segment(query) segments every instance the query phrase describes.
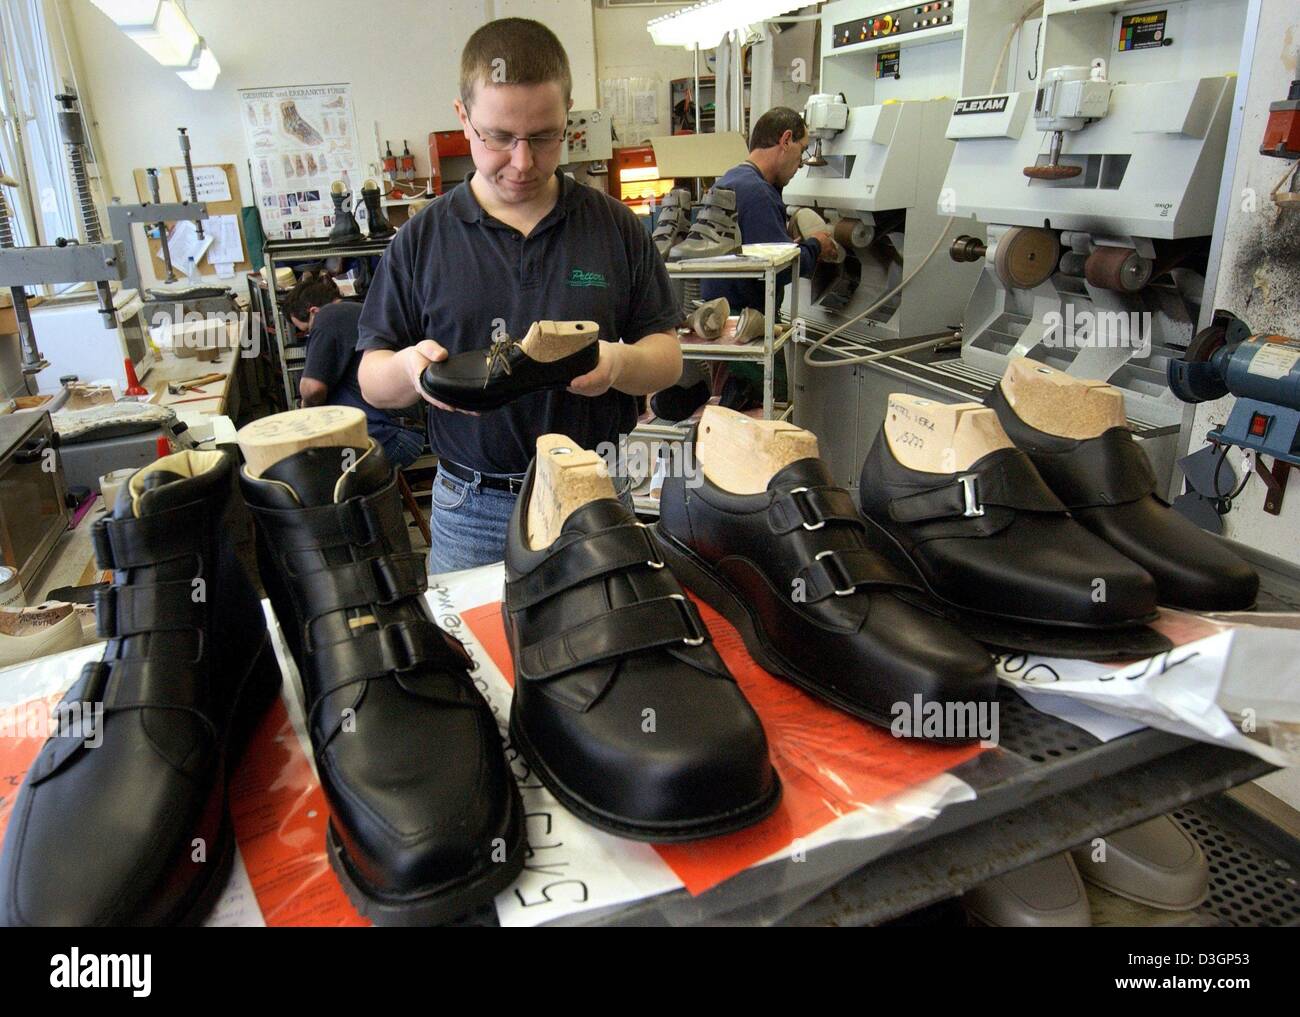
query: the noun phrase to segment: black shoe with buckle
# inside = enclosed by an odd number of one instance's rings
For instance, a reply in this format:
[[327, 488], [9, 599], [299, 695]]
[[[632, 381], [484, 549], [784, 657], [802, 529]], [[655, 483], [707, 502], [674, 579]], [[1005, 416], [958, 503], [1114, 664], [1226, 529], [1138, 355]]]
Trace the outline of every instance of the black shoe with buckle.
[[423, 557], [411, 552], [395, 473], [372, 440], [367, 448], [307, 447], [252, 477], [245, 467], [241, 482], [256, 524], [261, 575], [301, 677], [306, 719], [322, 786], [332, 811], [327, 848], [332, 866], [359, 911], [378, 925], [432, 924], [450, 920], [489, 900], [512, 882], [522, 867], [525, 849], [522, 808], [493, 714], [469, 675], [470, 661], [461, 644], [432, 621], [422, 595], [428, 583]]
[[933, 597], [964, 612], [1021, 623], [1086, 628], [1132, 628], [1156, 617], [1155, 584], [1145, 571], [1074, 521], [1044, 483], [1025, 453], [1009, 447], [990, 452], [958, 475], [911, 470], [897, 461], [882, 430], [863, 464], [859, 494], [862, 512], [902, 567], [906, 562]]
[[1091, 439], [1065, 438], [1043, 432], [1025, 423], [1008, 403], [1000, 385], [994, 387], [986, 399], [1014, 444], [1026, 453], [1047, 484], [1079, 523], [1153, 576], [1161, 604], [1198, 611], [1245, 610], [1254, 606], [1259, 584], [1259, 575], [1218, 537], [1199, 528], [1156, 496], [1157, 480], [1149, 460], [1127, 427], [1114, 427]]
[[668, 477], [663, 485], [657, 534], [665, 557], [681, 580], [738, 628], [751, 655], [762, 667], [851, 714], [888, 728], [897, 704], [921, 696], [924, 702], [993, 702], [996, 682], [989, 653], [949, 624], [898, 597], [915, 585], [871, 547], [850, 494], [833, 484], [821, 459], [800, 459], [779, 470], [761, 494], [741, 495], [723, 490], [701, 473], [698, 486], [688, 486], [685, 476]]
[[460, 353], [429, 365], [421, 375], [421, 386], [428, 396], [454, 407], [479, 412], [495, 409], [531, 393], [568, 386], [574, 379], [595, 369], [599, 359], [598, 326], [593, 322], [537, 322], [522, 341], [504, 337], [494, 340], [489, 348]]
[[232, 770], [265, 711], [279, 695], [281, 677], [259, 600], [233, 549], [238, 520], [233, 457], [222, 451], [185, 451], [163, 457], [131, 476], [110, 517], [95, 523], [92, 534], [98, 565], [113, 572], [112, 584], [96, 594], [97, 631], [108, 640], [101, 660], [89, 664], [54, 712], [60, 727], [34, 760], [13, 806], [0, 861], [0, 924], [11, 926], [117, 926], [198, 924], [224, 888], [234, 853], [234, 835], [226, 797]]
[[511, 518], [505, 557], [507, 579], [503, 609], [516, 675], [510, 738], [543, 783], [570, 811], [595, 827], [622, 837], [657, 842], [683, 841], [728, 833], [759, 821], [775, 808], [781, 793], [761, 724], [718, 654], [696, 609], [660, 556], [649, 530], [616, 499], [593, 500], [570, 513], [552, 546], [531, 550], [526, 531], [535, 462]]

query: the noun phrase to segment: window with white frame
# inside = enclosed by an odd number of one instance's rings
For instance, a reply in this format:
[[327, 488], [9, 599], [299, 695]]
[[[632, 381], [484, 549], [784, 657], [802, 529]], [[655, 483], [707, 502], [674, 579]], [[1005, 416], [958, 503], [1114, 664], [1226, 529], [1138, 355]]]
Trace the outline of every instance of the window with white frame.
[[4, 117], [0, 133], [0, 170], [17, 181], [18, 187], [6, 188], [6, 196], [17, 245], [52, 244], [58, 237], [77, 239], [79, 219], [58, 124], [56, 96], [64, 87], [56, 69], [45, 20], [43, 0], [0, 0], [0, 114]]

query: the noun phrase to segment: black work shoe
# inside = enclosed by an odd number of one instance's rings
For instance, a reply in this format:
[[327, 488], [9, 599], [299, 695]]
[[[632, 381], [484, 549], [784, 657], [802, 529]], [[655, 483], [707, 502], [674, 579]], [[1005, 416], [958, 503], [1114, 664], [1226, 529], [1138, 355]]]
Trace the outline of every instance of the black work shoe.
[[1049, 434], [1026, 424], [1009, 405], [999, 384], [985, 398], [1014, 444], [1026, 453], [1048, 486], [1079, 523], [1153, 576], [1159, 602], [1173, 607], [1204, 611], [1244, 610], [1254, 606], [1259, 585], [1259, 575], [1220, 538], [1197, 527], [1156, 496], [1156, 478], [1149, 461], [1127, 427], [1115, 427], [1092, 439], [1071, 439]]
[[662, 201], [652, 239], [657, 250], [663, 258], [667, 258], [670, 250], [684, 239], [689, 231], [691, 202], [690, 192], [682, 187], [671, 191]]
[[1092, 628], [1136, 627], [1156, 617], [1155, 583], [1146, 572], [1073, 520], [1042, 480], [1026, 455], [1015, 448], [1001, 448], [987, 454], [961, 474], [941, 474], [908, 469], [895, 457], [882, 428], [862, 467], [859, 495], [863, 514], [899, 559], [910, 563], [932, 597], [960, 610], [1011, 621]]
[[364, 183], [360, 192], [367, 212], [367, 231], [371, 240], [388, 238], [395, 234], [396, 230], [385, 217], [382, 207], [382, 193], [378, 185], [374, 180], [368, 179]]
[[704, 380], [689, 386], [675, 385], [651, 395], [650, 402], [651, 410], [658, 417], [669, 421], [676, 422], [688, 419], [701, 407], [707, 403], [710, 397], [710, 384]]
[[334, 207], [334, 220], [329, 239], [332, 244], [345, 244], [359, 242], [362, 238], [361, 230], [351, 207], [351, 194], [347, 192], [342, 181], [334, 181], [331, 186], [331, 196]]
[[792, 462], [772, 477], [765, 492], [745, 496], [723, 490], [703, 475], [699, 487], [688, 488], [682, 475], [664, 480], [657, 531], [663, 554], [681, 581], [727, 618], [740, 632], [751, 655], [762, 667], [853, 715], [889, 727], [897, 704], [921, 696], [924, 702], [993, 702], [996, 682], [989, 653], [949, 624], [898, 597], [915, 585], [872, 549], [850, 494], [832, 484], [823, 461], [810, 458]]
[[431, 397], [460, 409], [483, 411], [495, 409], [531, 393], [554, 388], [564, 388], [575, 379], [595, 369], [599, 359], [598, 325], [589, 322], [537, 322], [529, 334], [556, 328], [568, 333], [565, 343], [551, 351], [574, 350], [550, 361], [534, 359], [525, 350], [521, 342], [505, 337], [494, 341], [489, 348], [465, 352], [429, 365], [421, 375], [421, 387]]
[[98, 565], [113, 570], [112, 584], [96, 596], [98, 634], [108, 639], [101, 661], [89, 663], [57, 709], [61, 727], [37, 755], [13, 806], [0, 861], [0, 925], [97, 926], [198, 924], [223, 890], [235, 848], [226, 792], [232, 769], [258, 722], [280, 693], [281, 677], [258, 598], [234, 552], [234, 457], [222, 451], [186, 451], [163, 457], [132, 475], [111, 516], [95, 523], [92, 533]]
[[742, 242], [737, 217], [735, 192], [731, 189], [715, 186], [706, 193], [686, 238], [670, 249], [669, 260], [718, 257], [738, 252]]
[[411, 553], [394, 471], [372, 440], [368, 448], [312, 447], [277, 462], [256, 479], [245, 469], [240, 479], [257, 527], [261, 576], [301, 676], [306, 719], [321, 782], [332, 811], [327, 847], [332, 866], [357, 909], [377, 924], [408, 925], [445, 922], [489, 900], [512, 882], [522, 867], [525, 846], [521, 805], [492, 713], [468, 674], [469, 660], [461, 644], [432, 622], [422, 595], [427, 582], [423, 556]]
[[615, 498], [595, 500], [571, 512], [553, 545], [535, 551], [528, 546], [527, 519], [535, 471], [534, 460], [510, 521], [505, 560], [507, 577], [503, 610], [516, 676], [511, 716], [511, 741], [547, 787], [571, 812], [595, 827], [622, 837], [659, 842], [691, 840], [734, 831], [763, 819], [776, 807], [781, 792], [761, 723], [717, 653], [697, 611], [659, 555], [649, 530]]

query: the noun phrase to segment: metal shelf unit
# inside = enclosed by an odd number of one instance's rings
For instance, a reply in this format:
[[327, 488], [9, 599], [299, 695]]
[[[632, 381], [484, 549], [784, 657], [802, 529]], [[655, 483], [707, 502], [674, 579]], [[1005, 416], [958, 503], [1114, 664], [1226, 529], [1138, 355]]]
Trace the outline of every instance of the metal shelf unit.
[[287, 407], [291, 409], [299, 405], [297, 382], [301, 375], [306, 355], [306, 344], [293, 342], [295, 330], [280, 307], [277, 288], [274, 284], [276, 268], [298, 263], [323, 260], [334, 257], [381, 257], [393, 238], [389, 237], [381, 240], [363, 239], [359, 242], [348, 244], [333, 244], [327, 239], [268, 240], [264, 247], [264, 256], [271, 282], [267, 287], [266, 297], [275, 326], [274, 335], [279, 372]]
[[[763, 399], [762, 420], [789, 419], [793, 410], [793, 403], [777, 404], [775, 400], [775, 358], [792, 338], [791, 330], [776, 336], [777, 314], [777, 276], [788, 268], [797, 274], [800, 255], [799, 249], [792, 245], [790, 250], [749, 266], [723, 269], [705, 262], [682, 261], [666, 263], [669, 278], [675, 280], [732, 279], [760, 279], [764, 285], [764, 332], [762, 344], [682, 343], [683, 360], [730, 362], [760, 362], [763, 367]], [[690, 426], [656, 421], [635, 428], [628, 437], [633, 440], [669, 442], [685, 440]], [[637, 513], [654, 516], [658, 514], [658, 500], [647, 496], [633, 496]], [[800, 287], [790, 286], [791, 296], [788, 317], [791, 322], [798, 320]]]

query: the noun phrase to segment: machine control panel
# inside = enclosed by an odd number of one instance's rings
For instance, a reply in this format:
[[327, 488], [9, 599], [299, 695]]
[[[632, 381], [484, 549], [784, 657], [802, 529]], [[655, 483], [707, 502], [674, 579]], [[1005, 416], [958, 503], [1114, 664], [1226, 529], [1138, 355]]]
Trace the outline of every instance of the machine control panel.
[[612, 137], [610, 119], [601, 109], [591, 110], [571, 110], [568, 115], [565, 148], [561, 163], [600, 161], [612, 158]]
[[954, 0], [930, 0], [930, 2], [910, 4], [889, 12], [843, 22], [834, 26], [833, 47], [840, 48], [880, 39], [952, 25], [954, 17]]

